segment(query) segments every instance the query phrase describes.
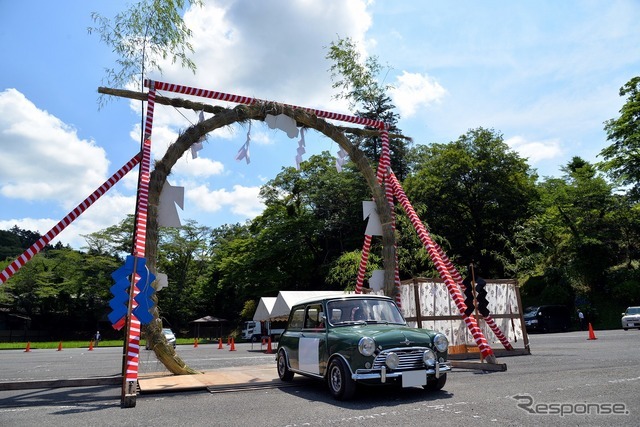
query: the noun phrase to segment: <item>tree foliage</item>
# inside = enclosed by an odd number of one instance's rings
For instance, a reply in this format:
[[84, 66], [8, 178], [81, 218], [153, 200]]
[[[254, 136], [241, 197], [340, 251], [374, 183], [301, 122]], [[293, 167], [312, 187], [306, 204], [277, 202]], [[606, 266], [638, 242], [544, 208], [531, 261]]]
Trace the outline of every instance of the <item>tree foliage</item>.
[[621, 108], [619, 117], [605, 122], [605, 130], [607, 134], [607, 140], [613, 143], [599, 153], [604, 159], [600, 166], [623, 186], [630, 186], [630, 193], [636, 200], [640, 199], [640, 75], [633, 78], [622, 87], [619, 92], [621, 97], [627, 96], [625, 104]]
[[[194, 52], [189, 40], [193, 34], [183, 21], [181, 13], [185, 7], [185, 0], [140, 0], [110, 19], [94, 11], [91, 16], [96, 26], [87, 28], [89, 34], [97, 33], [103, 43], [112, 48], [117, 57], [115, 67], [106, 68], [105, 84], [116, 87], [124, 87], [131, 83], [140, 83], [147, 73], [155, 71], [162, 73], [161, 61], [170, 59], [172, 64], [176, 62], [195, 73], [196, 65], [188, 56]], [[201, 5], [201, 0], [188, 0], [189, 5]]]
[[501, 134], [493, 130], [480, 128], [471, 130], [457, 140], [446, 144], [435, 144], [417, 147], [412, 151], [411, 162], [412, 173], [405, 181], [406, 192], [412, 201], [426, 207], [425, 219], [435, 233], [443, 237], [450, 246], [452, 258], [465, 265], [473, 260], [479, 263], [484, 275], [488, 277], [505, 277], [505, 263], [496, 255], [505, 253], [506, 243], [520, 224], [530, 215], [532, 202], [536, 199], [535, 174], [524, 159], [507, 147]]
[[[387, 93], [393, 87], [388, 84], [383, 84], [379, 81], [380, 75], [387, 67], [383, 67], [376, 56], [370, 56], [363, 59], [356, 45], [351, 38], [343, 38], [331, 43], [327, 56], [333, 63], [330, 69], [333, 82], [332, 88], [341, 90], [334, 98], [347, 100], [351, 108], [356, 109], [355, 116], [385, 122], [388, 126], [389, 132], [399, 133], [397, 126], [399, 115], [394, 111], [395, 107]], [[402, 180], [407, 174], [406, 154], [408, 149], [405, 140], [398, 138], [389, 138], [391, 166], [396, 175]], [[354, 144], [359, 145], [368, 158], [375, 163], [379, 162], [382, 148], [382, 141], [380, 137], [365, 138], [352, 136], [350, 138]]]

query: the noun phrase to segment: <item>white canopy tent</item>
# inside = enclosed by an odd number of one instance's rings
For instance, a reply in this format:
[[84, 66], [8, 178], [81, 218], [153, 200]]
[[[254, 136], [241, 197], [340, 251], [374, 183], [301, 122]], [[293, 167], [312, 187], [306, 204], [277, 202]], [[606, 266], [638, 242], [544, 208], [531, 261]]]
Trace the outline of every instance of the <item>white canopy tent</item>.
[[290, 313], [291, 307], [300, 301], [312, 298], [318, 297], [338, 295], [343, 295], [347, 293], [343, 291], [280, 291], [271, 311], [270, 318], [272, 320], [278, 319], [279, 320], [286, 320]]
[[271, 316], [272, 311], [277, 298], [275, 297], [261, 297], [255, 313], [252, 320], [259, 322], [268, 320]]

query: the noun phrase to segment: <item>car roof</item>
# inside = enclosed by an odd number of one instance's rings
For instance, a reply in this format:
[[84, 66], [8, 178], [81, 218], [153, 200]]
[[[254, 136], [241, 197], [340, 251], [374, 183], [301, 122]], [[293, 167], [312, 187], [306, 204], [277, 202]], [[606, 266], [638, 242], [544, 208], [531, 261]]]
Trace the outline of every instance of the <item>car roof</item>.
[[342, 300], [354, 298], [364, 298], [373, 299], [388, 300], [393, 301], [390, 297], [374, 294], [346, 294], [342, 295], [332, 295], [318, 296], [305, 299], [297, 302], [292, 308], [313, 303], [332, 300]]

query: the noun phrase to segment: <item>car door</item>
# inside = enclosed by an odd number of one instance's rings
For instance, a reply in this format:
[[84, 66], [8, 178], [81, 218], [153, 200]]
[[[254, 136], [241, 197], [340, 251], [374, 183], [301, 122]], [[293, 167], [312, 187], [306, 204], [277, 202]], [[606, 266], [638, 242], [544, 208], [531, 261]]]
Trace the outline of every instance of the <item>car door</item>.
[[280, 346], [286, 349], [289, 359], [289, 365], [292, 370], [299, 370], [299, 359], [298, 352], [299, 342], [302, 331], [304, 325], [305, 307], [302, 306], [294, 308], [291, 314], [287, 328], [280, 338]]
[[304, 326], [300, 334], [298, 351], [299, 371], [313, 375], [323, 375], [326, 368], [328, 355], [327, 352], [327, 323], [322, 304], [318, 303], [307, 306], [305, 317]]

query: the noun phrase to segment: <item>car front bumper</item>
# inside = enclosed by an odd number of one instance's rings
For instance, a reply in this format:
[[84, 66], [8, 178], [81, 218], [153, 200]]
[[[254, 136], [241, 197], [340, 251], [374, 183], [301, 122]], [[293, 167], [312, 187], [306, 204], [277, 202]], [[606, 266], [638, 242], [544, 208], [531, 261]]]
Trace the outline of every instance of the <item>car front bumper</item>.
[[438, 379], [442, 374], [452, 370], [451, 364], [448, 362], [438, 362], [435, 366], [424, 369], [404, 370], [390, 370], [385, 366], [375, 370], [367, 369], [359, 369], [352, 375], [352, 379], [356, 381], [369, 382], [379, 382], [383, 384], [390, 380], [394, 380], [402, 378], [403, 374], [414, 374], [418, 372], [424, 372], [425, 377], [432, 376]]

